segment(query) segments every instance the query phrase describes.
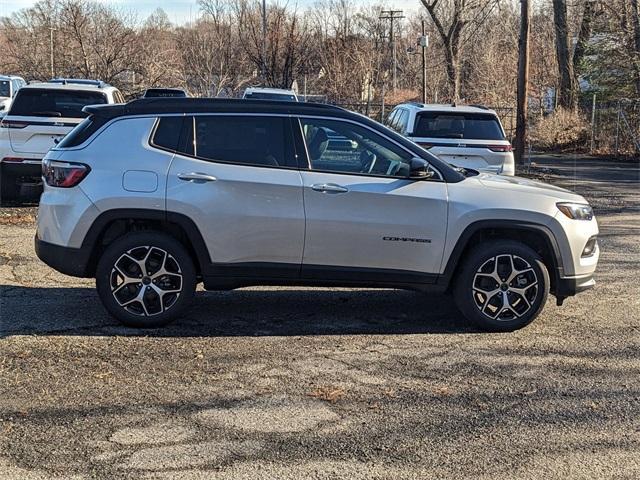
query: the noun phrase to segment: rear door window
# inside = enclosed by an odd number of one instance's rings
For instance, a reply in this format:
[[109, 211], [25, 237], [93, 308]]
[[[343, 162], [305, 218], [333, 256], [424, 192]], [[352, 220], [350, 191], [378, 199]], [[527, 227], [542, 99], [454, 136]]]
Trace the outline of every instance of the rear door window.
[[415, 137], [447, 138], [462, 139], [495, 140], [504, 140], [505, 138], [503, 131], [496, 116], [491, 114], [473, 113], [439, 112], [420, 112], [417, 116], [414, 132]]
[[32, 116], [51, 117], [74, 118], [84, 118], [88, 115], [82, 111], [84, 106], [96, 104], [107, 104], [107, 97], [103, 92], [47, 89], [24, 88], [19, 90], [15, 100], [11, 107], [10, 114], [16, 116]]
[[[285, 118], [269, 116], [205, 116], [193, 116], [193, 152], [185, 152], [198, 158], [215, 162], [220, 162], [249, 165], [277, 167], [296, 167], [295, 158], [292, 153], [292, 144], [290, 140], [290, 131], [287, 127], [288, 123]], [[186, 148], [190, 148], [188, 142], [183, 142]]]

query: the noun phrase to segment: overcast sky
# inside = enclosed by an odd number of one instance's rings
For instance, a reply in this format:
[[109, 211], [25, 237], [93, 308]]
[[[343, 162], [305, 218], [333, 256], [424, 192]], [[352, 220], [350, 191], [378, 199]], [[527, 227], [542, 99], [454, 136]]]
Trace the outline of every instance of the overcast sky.
[[[196, 0], [155, 0], [97, 0], [103, 3], [117, 5], [137, 13], [138, 17], [142, 19], [152, 13], [156, 8], [161, 7], [168, 15], [171, 20], [176, 23], [183, 23], [195, 18], [198, 16], [199, 10]], [[368, 0], [360, 0], [356, 2], [365, 5], [384, 3], [386, 8], [403, 9], [406, 11], [413, 10], [417, 10], [420, 4], [419, 0]], [[0, 0], [0, 16], [7, 16], [20, 9], [29, 7], [35, 4], [37, 0]], [[305, 7], [313, 4], [315, 0], [289, 0], [289, 4], [293, 4], [297, 3], [300, 7]], [[280, 1], [281, 5], [286, 2]]]

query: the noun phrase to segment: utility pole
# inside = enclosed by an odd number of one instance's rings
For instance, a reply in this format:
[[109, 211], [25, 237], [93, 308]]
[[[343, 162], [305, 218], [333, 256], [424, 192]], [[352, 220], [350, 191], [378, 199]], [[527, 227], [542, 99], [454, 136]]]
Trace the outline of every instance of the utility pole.
[[49, 27], [50, 31], [50, 57], [51, 79], [55, 78], [55, 73], [54, 54], [54, 37], [53, 33], [55, 29], [54, 29], [53, 25]]
[[426, 66], [426, 50], [429, 43], [429, 39], [426, 33], [425, 21], [423, 18], [421, 21], [421, 36], [418, 41], [419, 46], [422, 48], [422, 102], [426, 103], [427, 99]]
[[520, 165], [524, 165], [524, 154], [527, 131], [527, 114], [529, 63], [529, 46], [531, 7], [529, 0], [520, 0], [521, 6], [521, 15], [518, 62], [517, 97], [516, 129], [514, 142], [516, 163]]
[[266, 61], [267, 63], [266, 54], [267, 32], [267, 21], [266, 0], [262, 0], [262, 52], [261, 75], [264, 86], [266, 86]]
[[394, 21], [404, 18], [402, 10], [382, 10], [379, 19], [390, 20], [390, 43], [392, 51], [392, 61], [393, 65], [392, 70], [392, 86], [394, 93], [397, 86], [397, 64], [396, 45], [394, 33]]

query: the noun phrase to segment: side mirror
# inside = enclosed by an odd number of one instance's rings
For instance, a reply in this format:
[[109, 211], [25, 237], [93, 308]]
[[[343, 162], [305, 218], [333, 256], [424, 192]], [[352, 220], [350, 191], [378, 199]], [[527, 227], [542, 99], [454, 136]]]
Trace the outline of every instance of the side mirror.
[[428, 162], [421, 158], [415, 157], [410, 160], [410, 169], [409, 178], [416, 180], [422, 180], [431, 178], [434, 174], [434, 172], [428, 169]]

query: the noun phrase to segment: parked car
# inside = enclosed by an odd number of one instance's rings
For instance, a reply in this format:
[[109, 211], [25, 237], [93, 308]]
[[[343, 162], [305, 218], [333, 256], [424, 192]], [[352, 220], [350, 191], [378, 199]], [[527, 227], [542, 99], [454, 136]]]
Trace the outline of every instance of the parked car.
[[[527, 179], [459, 171], [395, 132], [363, 116], [329, 105], [213, 99], [141, 99], [122, 105], [84, 107], [89, 117], [46, 155], [43, 165], [44, 189], [39, 208], [35, 244], [38, 257], [63, 274], [95, 278], [99, 297], [110, 313], [128, 326], [157, 327], [182, 315], [200, 281], [208, 290], [225, 290], [254, 285], [284, 285], [381, 287], [452, 292], [462, 313], [483, 328], [508, 331], [525, 326], [540, 314], [550, 291], [559, 301], [595, 285], [593, 276], [599, 256], [597, 223], [585, 198], [560, 188]], [[358, 145], [353, 150], [332, 149], [327, 130], [350, 139]]]
[[298, 102], [298, 98], [293, 90], [273, 88], [255, 87], [248, 87], [243, 94], [243, 99], [264, 100], [274, 100]]
[[45, 83], [32, 83], [21, 88], [17, 93], [8, 113], [0, 122], [0, 193], [3, 199], [15, 198], [19, 194], [21, 185], [41, 183], [41, 161], [49, 149], [83, 120], [86, 115], [82, 110], [84, 106], [92, 104], [103, 104], [124, 103], [124, 98], [116, 88], [99, 81], [66, 79], [55, 79]]
[[185, 90], [174, 88], [148, 88], [143, 94], [142, 98], [170, 98], [175, 97], [180, 98], [184, 98], [188, 96]]
[[27, 84], [23, 78], [16, 76], [8, 76], [0, 75], [0, 117], [4, 116], [8, 111], [15, 96], [20, 88]]
[[515, 175], [514, 159], [511, 143], [507, 138], [496, 111], [480, 106], [435, 105], [410, 102], [399, 105], [392, 110], [385, 124], [429, 151], [442, 160], [456, 166], [484, 172], [506, 175]]

